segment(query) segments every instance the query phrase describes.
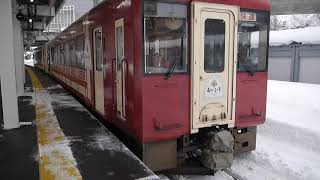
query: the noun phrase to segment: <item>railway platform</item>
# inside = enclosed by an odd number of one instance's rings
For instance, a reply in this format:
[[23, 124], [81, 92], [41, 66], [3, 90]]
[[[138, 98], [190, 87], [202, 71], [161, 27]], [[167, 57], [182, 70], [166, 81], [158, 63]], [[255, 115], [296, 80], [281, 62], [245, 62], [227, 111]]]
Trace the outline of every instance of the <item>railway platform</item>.
[[71, 95], [46, 74], [39, 70], [31, 67], [26, 67], [26, 79], [25, 92], [24, 96], [19, 97], [19, 113], [21, 128], [6, 131], [0, 130], [0, 179], [93, 179], [97, 180], [102, 179], [158, 179], [158, 177], [147, 167], [86, 109]]

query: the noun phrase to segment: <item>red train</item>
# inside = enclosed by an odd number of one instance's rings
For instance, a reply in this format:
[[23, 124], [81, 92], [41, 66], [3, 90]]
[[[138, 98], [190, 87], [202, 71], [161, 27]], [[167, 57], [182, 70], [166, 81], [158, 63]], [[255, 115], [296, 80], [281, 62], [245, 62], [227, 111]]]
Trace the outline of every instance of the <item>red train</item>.
[[204, 166], [214, 169], [230, 167], [234, 153], [254, 150], [256, 141], [256, 126], [265, 122], [266, 112], [267, 70], [270, 4], [268, 0], [172, 0], [168, 1], [132, 0], [110, 0], [101, 3], [62, 32], [53, 40], [41, 48], [36, 56], [38, 67], [44, 70], [76, 94], [89, 106], [103, 117], [105, 121], [117, 127], [136, 144], [137, 154], [152, 170], [172, 169], [181, 163], [180, 159], [199, 156]]

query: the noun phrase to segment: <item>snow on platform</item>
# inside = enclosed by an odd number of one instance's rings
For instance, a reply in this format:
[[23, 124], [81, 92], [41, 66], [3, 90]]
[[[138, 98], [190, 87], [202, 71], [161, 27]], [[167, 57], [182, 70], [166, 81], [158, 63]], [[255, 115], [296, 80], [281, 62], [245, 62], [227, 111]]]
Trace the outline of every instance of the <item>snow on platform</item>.
[[[28, 93], [31, 97], [29, 103], [34, 106], [36, 119], [35, 123], [37, 132], [39, 154], [35, 155], [39, 158], [39, 164], [40, 170], [39, 172], [40, 178], [45, 179], [50, 176], [56, 179], [122, 179], [120, 180], [129, 179], [160, 179], [116, 137], [106, 128], [84, 107], [67, 91], [42, 71], [35, 68], [27, 67], [28, 75], [26, 80], [32, 79], [33, 88], [31, 88], [31, 83], [28, 83], [27, 89], [34, 89]], [[21, 116], [29, 115], [29, 112], [24, 112]]]

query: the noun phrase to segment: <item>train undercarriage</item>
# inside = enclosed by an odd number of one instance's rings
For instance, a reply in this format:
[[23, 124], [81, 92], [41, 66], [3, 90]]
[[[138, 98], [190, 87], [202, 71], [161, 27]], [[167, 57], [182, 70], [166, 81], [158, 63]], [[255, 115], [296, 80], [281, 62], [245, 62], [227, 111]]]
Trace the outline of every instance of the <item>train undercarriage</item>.
[[[176, 140], [164, 141], [145, 144], [143, 146], [143, 161], [152, 169], [156, 171], [161, 170], [177, 171], [177, 167], [183, 175], [184, 168], [189, 174], [191, 169], [197, 169], [198, 174], [200, 170], [205, 173], [211, 172], [211, 170], [220, 170], [228, 168], [232, 165], [234, 155], [255, 150], [256, 146], [256, 137], [257, 127], [237, 128], [228, 129], [227, 127], [221, 126], [214, 127], [201, 129], [198, 134], [186, 135]], [[208, 168], [206, 170], [202, 168]]]

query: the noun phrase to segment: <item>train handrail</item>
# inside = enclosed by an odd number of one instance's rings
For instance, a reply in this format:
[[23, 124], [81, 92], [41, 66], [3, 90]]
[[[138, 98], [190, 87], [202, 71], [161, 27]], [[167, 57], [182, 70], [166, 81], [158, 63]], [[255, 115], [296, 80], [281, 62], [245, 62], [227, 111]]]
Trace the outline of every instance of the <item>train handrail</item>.
[[[121, 75], [122, 81], [122, 101], [123, 107], [124, 107], [126, 108], [122, 108], [122, 113], [124, 118], [126, 117], [126, 113], [124, 112], [127, 108], [126, 107], [127, 102], [126, 104], [126, 99], [124, 95], [124, 88], [128, 87], [127, 86], [126, 82], [128, 81], [126, 81], [128, 78], [128, 62], [126, 58], [124, 58], [123, 60], [122, 58], [121, 65], [121, 73], [122, 77]], [[126, 76], [124, 80], [124, 70], [123, 66], [124, 62], [126, 65]]]
[[103, 58], [102, 69], [103, 79], [106, 79], [106, 60], [107, 59]]
[[116, 89], [115, 85], [116, 81], [115, 69], [114, 69], [116, 65], [116, 58], [113, 58], [111, 61], [111, 70], [112, 76], [111, 76], [112, 78], [112, 82], [113, 80], [112, 85], [112, 92], [113, 96], [112, 94], [113, 102], [113, 107], [115, 110], [115, 98], [116, 100], [115, 95], [115, 90], [116, 92], [115, 87]]

